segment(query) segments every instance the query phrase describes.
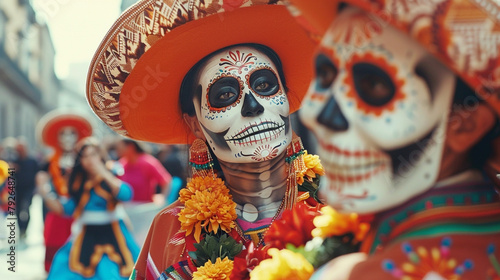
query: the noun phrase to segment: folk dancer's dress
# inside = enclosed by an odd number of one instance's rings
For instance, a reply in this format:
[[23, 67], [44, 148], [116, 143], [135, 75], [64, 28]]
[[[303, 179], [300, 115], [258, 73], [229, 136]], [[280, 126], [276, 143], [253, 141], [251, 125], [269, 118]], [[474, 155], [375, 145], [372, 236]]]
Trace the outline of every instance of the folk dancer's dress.
[[119, 202], [131, 200], [133, 194], [129, 185], [123, 182], [117, 195], [113, 196], [110, 189], [104, 181], [88, 181], [84, 185], [84, 189], [78, 202], [74, 197], [62, 202], [65, 215], [73, 215], [75, 222], [72, 235], [68, 241], [56, 254], [49, 274], [48, 279], [128, 279], [140, 250], [135, 242], [124, 221], [126, 217], [125, 213]]

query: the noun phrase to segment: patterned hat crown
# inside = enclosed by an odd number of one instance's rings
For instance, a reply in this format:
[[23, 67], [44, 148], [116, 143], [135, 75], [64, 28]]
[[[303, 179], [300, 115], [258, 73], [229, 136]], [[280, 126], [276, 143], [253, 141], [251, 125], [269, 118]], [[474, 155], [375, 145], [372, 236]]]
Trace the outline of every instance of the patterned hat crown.
[[184, 122], [178, 103], [180, 86], [183, 78], [194, 64], [207, 55], [219, 49], [232, 45], [246, 43], [255, 43], [268, 46], [280, 56], [290, 91], [288, 93], [292, 111], [298, 108], [312, 76], [312, 68], [302, 66], [310, 64], [312, 52], [314, 46], [307, 35], [291, 16], [281, 1], [245, 0], [162, 0], [158, 1], [142, 0], [124, 12], [112, 27], [99, 47], [90, 66], [87, 83], [87, 98], [90, 105], [99, 118], [118, 133], [139, 140], [162, 143], [188, 143], [195, 139]]

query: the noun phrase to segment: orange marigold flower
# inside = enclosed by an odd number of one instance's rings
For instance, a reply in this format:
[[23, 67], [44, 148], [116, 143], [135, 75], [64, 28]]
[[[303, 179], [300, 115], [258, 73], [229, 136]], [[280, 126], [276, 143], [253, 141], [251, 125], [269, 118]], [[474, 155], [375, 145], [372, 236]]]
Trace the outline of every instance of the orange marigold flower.
[[208, 176], [204, 177], [196, 177], [191, 179], [187, 184], [186, 188], [182, 189], [179, 193], [179, 202], [184, 203], [192, 197], [197, 191], [201, 191], [208, 190], [211, 192], [220, 192], [225, 195], [229, 195], [229, 190], [224, 184], [221, 178]]
[[312, 235], [315, 237], [320, 237], [325, 238], [333, 236], [340, 236], [349, 233], [353, 233], [357, 241], [362, 241], [365, 237], [369, 229], [369, 224], [360, 222], [358, 214], [354, 213], [347, 214], [343, 214], [338, 212], [329, 206], [324, 206], [321, 210], [322, 215], [315, 217], [313, 222], [316, 228], [312, 230]]
[[208, 189], [201, 191], [196, 191], [185, 203], [185, 208], [180, 211], [178, 218], [181, 223], [181, 230], [186, 231], [186, 235], [190, 234], [194, 231], [194, 238], [199, 243], [202, 229], [208, 232], [212, 232], [217, 233], [219, 229], [229, 233], [235, 226], [234, 221], [237, 218], [235, 209], [237, 205], [233, 202], [231, 194], [226, 194], [222, 191], [217, 191], [212, 192]]
[[210, 261], [210, 260], [206, 262], [202, 267], [198, 267], [197, 271], [193, 273], [193, 280], [229, 280], [229, 278], [233, 269], [233, 261], [226, 257], [222, 260], [219, 258], [217, 258], [215, 264]]
[[307, 176], [309, 179], [316, 178], [316, 175], [324, 176], [325, 172], [318, 155], [312, 155], [307, 153], [307, 150], [304, 150], [303, 159], [305, 165], [305, 169], [298, 172], [297, 177], [297, 183], [301, 186], [304, 182], [304, 176]]

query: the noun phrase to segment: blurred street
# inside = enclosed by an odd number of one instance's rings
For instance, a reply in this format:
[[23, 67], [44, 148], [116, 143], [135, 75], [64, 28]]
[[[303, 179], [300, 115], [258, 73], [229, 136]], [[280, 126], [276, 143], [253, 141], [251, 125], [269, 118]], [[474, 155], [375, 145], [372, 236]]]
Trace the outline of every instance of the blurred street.
[[[116, 137], [113, 133], [95, 118], [87, 103], [84, 90], [88, 65], [101, 39], [121, 12], [136, 0], [80, 1], [52, 1], [38, 0], [28, 1], [2, 0], [0, 4], [0, 158], [17, 171], [16, 211], [22, 221], [16, 221], [15, 244], [9, 244], [7, 238], [10, 233], [8, 224], [14, 220], [6, 220], [8, 193], [2, 181], [0, 185], [0, 280], [20, 279], [24, 280], [39, 279], [46, 279], [47, 275], [44, 269], [45, 251], [43, 231], [44, 225], [42, 206], [42, 198], [38, 195], [31, 197], [35, 187], [34, 177], [38, 171], [48, 172], [49, 161], [54, 157], [55, 150], [42, 141], [40, 131], [36, 130], [42, 117], [55, 110], [80, 113], [87, 116], [93, 127], [93, 136], [103, 141]], [[55, 225], [51, 234], [53, 247], [55, 241], [63, 242], [66, 238], [56, 235], [65, 231], [60, 225]], [[10, 245], [15, 245], [15, 272], [9, 271]], [[23, 152], [17, 150], [17, 144], [21, 144]], [[93, 18], [92, 22], [88, 20], [90, 14]], [[20, 237], [25, 230], [25, 238]], [[56, 245], [52, 251], [58, 250]]]
[[16, 233], [16, 271], [12, 272], [8, 270], [7, 255], [9, 252], [7, 249], [8, 243], [6, 239], [7, 224], [2, 223], [0, 245], [0, 279], [5, 280], [37, 280], [46, 279], [47, 274], [45, 273], [43, 263], [45, 251], [43, 237], [42, 199], [37, 195], [35, 195], [30, 208], [31, 220], [29, 224], [24, 242], [19, 242], [19, 232]]

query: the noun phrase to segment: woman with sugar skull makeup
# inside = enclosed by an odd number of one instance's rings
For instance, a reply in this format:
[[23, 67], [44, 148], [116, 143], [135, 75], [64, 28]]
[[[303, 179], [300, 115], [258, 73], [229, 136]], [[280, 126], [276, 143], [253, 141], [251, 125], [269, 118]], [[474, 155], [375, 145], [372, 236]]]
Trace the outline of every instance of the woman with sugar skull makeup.
[[374, 216], [372, 230], [362, 246], [364, 252], [341, 257], [333, 261], [314, 275], [313, 279], [499, 279], [500, 217], [500, 201], [493, 184], [480, 171], [498, 174], [499, 126], [500, 103], [498, 98], [500, 58], [498, 3], [491, 1], [457, 0], [433, 1], [367, 1], [347, 0], [348, 4], [325, 0], [316, 2], [293, 0], [294, 6], [301, 11], [301, 20], [309, 23], [308, 30], [323, 37], [315, 58], [316, 75], [304, 100], [301, 118], [319, 139], [319, 151], [325, 164], [326, 182], [322, 188], [326, 202], [340, 210]]
[[[45, 114], [37, 125], [37, 130], [40, 141], [47, 146], [53, 149], [54, 153], [45, 167], [36, 175], [36, 183], [39, 188], [44, 188], [48, 194], [46, 199], [56, 199], [60, 197], [64, 197], [68, 195], [67, 181], [76, 155], [74, 149], [75, 145], [79, 139], [92, 135], [92, 125], [84, 116], [73, 112], [69, 112], [57, 110]], [[45, 215], [44, 238], [46, 250], [45, 257], [45, 271], [49, 271], [54, 256], [56, 252], [65, 242], [71, 232], [72, 218], [59, 215], [53, 212], [49, 212]]]
[[[281, 215], [282, 210], [291, 208], [297, 203], [307, 204], [308, 193], [298, 193], [297, 174], [305, 169], [303, 158], [304, 151], [299, 138], [293, 135], [289, 119], [290, 113], [297, 110], [311, 74], [303, 67], [311, 57], [313, 45], [306, 34], [289, 14], [281, 1], [242, 1], [235, 6], [224, 1], [140, 1], [122, 15], [104, 40], [92, 62], [89, 74], [87, 94], [91, 107], [104, 122], [117, 132], [135, 139], [168, 144], [190, 143], [190, 162], [193, 172], [193, 177], [186, 190], [181, 191], [180, 200], [160, 212], [153, 222], [131, 279], [190, 279], [196, 269], [200, 274], [205, 264], [232, 267], [232, 260], [245, 243], [246, 249], [262, 247], [264, 236], [270, 224]], [[221, 253], [209, 248], [232, 248], [215, 261], [210, 255]]]

